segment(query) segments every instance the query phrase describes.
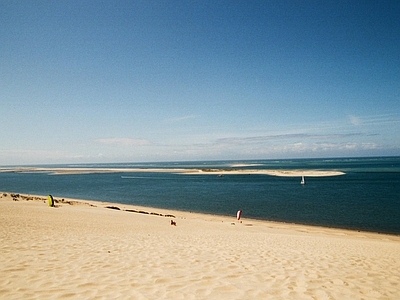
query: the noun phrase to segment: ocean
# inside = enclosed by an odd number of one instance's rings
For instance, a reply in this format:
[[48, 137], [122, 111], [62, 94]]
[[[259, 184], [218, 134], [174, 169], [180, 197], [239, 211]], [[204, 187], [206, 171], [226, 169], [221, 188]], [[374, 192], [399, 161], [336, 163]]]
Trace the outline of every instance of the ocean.
[[157, 168], [172, 169], [176, 168], [223, 169], [333, 170], [343, 171], [346, 175], [327, 177], [306, 177], [306, 185], [300, 185], [301, 177], [279, 177], [267, 175], [226, 175], [222, 177], [215, 175], [193, 175], [158, 172], [102, 173], [52, 175], [47, 172], [22, 173], [18, 172], [0, 172], [0, 191], [41, 195], [51, 194], [57, 198], [74, 198], [103, 201], [152, 207], [231, 216], [235, 218], [236, 213], [240, 208], [243, 212], [242, 217], [255, 219], [367, 231], [395, 234], [400, 234], [400, 157], [372, 157], [367, 158], [296, 159], [272, 160], [223, 161], [101, 164], [57, 165], [34, 166], [50, 168], [59, 167], [78, 168], [141, 168], [150, 169]]

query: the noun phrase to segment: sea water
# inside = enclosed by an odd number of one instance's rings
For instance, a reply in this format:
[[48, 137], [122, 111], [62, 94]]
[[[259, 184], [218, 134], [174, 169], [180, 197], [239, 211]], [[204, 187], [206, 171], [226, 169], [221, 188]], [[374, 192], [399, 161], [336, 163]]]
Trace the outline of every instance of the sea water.
[[234, 218], [237, 210], [243, 210], [243, 218], [248, 218], [360, 230], [400, 234], [400, 157], [377, 157], [369, 158], [300, 159], [296, 160], [213, 161], [209, 162], [190, 162], [98, 164], [39, 166], [37, 167], [62, 167], [109, 168], [158, 168], [243, 169], [317, 170], [332, 170], [343, 171], [346, 175], [327, 177], [306, 177], [306, 185], [300, 185], [301, 177], [280, 177], [265, 175], [225, 175], [221, 177], [214, 175], [192, 175], [155, 172], [151, 173], [139, 172], [74, 174], [54, 175], [47, 173], [30, 173], [0, 172], [0, 191], [41, 195], [51, 194], [57, 198], [63, 197], [96, 200], [153, 207], [232, 216]]

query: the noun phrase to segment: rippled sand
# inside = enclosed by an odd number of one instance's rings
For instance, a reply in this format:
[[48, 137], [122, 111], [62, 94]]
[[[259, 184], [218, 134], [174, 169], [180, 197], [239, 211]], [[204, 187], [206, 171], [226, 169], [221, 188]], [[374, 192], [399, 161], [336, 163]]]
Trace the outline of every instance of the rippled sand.
[[[48, 207], [45, 197], [24, 196], [0, 193], [0, 299], [277, 299], [400, 299], [400, 237], [398, 236], [249, 220], [244, 219], [241, 223], [232, 218], [106, 203], [56, 198], [56, 207]], [[176, 226], [170, 225], [171, 220], [176, 221]]]

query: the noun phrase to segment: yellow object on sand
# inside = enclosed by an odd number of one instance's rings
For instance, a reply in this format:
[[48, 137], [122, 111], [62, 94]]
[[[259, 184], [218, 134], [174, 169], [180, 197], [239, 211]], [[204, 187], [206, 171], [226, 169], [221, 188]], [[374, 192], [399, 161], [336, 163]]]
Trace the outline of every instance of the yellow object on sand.
[[52, 196], [53, 195], [48, 195], [48, 204], [50, 207], [54, 207], [54, 200]]

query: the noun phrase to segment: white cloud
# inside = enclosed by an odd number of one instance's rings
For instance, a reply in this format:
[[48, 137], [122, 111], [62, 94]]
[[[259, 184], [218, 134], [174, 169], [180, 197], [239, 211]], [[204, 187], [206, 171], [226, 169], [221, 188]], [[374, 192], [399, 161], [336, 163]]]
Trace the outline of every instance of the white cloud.
[[357, 126], [361, 125], [362, 122], [361, 118], [357, 117], [353, 115], [350, 115], [349, 117], [351, 124], [355, 125], [353, 126]]
[[371, 115], [367, 116], [359, 117], [352, 115], [349, 116], [350, 123], [354, 125], [355, 126], [365, 125], [363, 126], [371, 125], [391, 125], [391, 124], [395, 125], [400, 123], [400, 115], [398, 114], [383, 114], [379, 115]]
[[125, 138], [106, 138], [102, 139], [99, 139], [95, 140], [96, 142], [104, 145], [117, 146], [123, 146], [127, 147], [136, 146], [146, 146], [151, 145], [150, 141], [145, 139]]
[[269, 143], [280, 141], [295, 139], [304, 141], [305, 140], [316, 140], [318, 139], [323, 140], [340, 139], [359, 136], [363, 135], [360, 133], [355, 133], [333, 134], [304, 134], [301, 133], [297, 134], [289, 134], [271, 135], [257, 136], [243, 137], [221, 138], [216, 140], [216, 144], [229, 144], [234, 145], [254, 143], [262, 143], [271, 142]]
[[170, 123], [174, 123], [196, 118], [196, 116], [194, 115], [189, 115], [185, 116], [173, 118], [166, 119], [165, 122]]
[[15, 164], [18, 165], [37, 163], [55, 163], [69, 161], [74, 161], [82, 159], [85, 159], [85, 157], [79, 154], [72, 153], [67, 151], [63, 151], [54, 149], [47, 150], [21, 149], [15, 149], [11, 150], [0, 150], [0, 158], [1, 156], [0, 164], [11, 165]]
[[208, 143], [203, 143], [187, 145], [181, 145], [178, 151], [182, 156], [195, 154], [200, 157], [224, 158], [229, 159], [233, 157], [258, 158], [283, 157], [310, 157], [338, 155], [343, 156], [349, 155], [349, 156], [367, 153], [364, 151], [384, 149], [381, 144], [370, 141], [357, 140], [370, 137], [360, 133], [345, 133], [343, 134], [292, 134], [272, 135], [248, 137], [242, 137], [220, 138]]

